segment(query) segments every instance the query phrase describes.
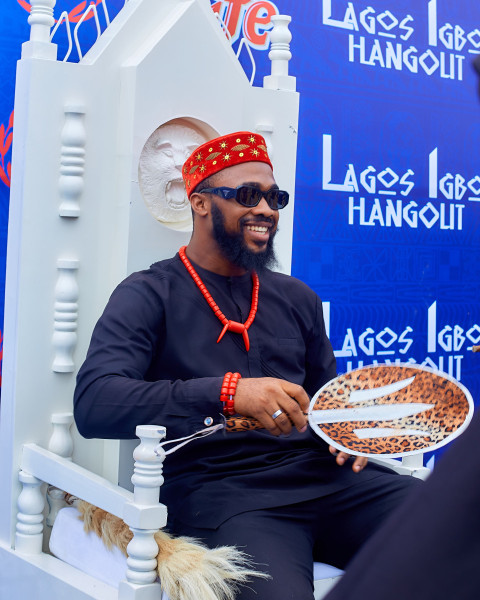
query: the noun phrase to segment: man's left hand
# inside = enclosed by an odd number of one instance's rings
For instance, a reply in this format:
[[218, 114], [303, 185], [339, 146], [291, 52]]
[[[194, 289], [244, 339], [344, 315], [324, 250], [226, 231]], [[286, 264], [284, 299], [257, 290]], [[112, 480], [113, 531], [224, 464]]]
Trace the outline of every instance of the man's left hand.
[[[339, 451], [332, 446], [329, 446], [329, 450], [331, 454], [336, 455], [336, 461], [338, 465], [344, 465], [347, 460], [353, 456], [345, 452]], [[368, 464], [368, 458], [356, 456], [351, 469], [355, 472], [359, 472]]]

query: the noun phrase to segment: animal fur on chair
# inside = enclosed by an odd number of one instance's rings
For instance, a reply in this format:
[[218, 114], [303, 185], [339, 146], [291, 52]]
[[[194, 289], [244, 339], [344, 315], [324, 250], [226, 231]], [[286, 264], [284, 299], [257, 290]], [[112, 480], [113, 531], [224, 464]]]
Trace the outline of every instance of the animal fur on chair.
[[[211, 550], [194, 538], [174, 537], [161, 530], [155, 533], [155, 539], [159, 548], [157, 559], [157, 570], [162, 589], [166, 592], [170, 600], [234, 600], [238, 585], [248, 582], [253, 577], [268, 578], [266, 574], [253, 570], [248, 556], [234, 547], [224, 546]], [[127, 556], [127, 546], [133, 537], [131, 530], [121, 519], [105, 511], [86, 502], [67, 495], [67, 502], [76, 507], [81, 514], [86, 532], [94, 531], [110, 549], [114, 544]]]

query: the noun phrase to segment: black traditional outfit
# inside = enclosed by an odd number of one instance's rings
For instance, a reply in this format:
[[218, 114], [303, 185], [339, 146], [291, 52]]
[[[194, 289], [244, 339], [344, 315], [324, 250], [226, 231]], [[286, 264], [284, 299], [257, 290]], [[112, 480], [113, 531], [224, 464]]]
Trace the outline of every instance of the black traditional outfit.
[[[134, 438], [135, 425], [152, 423], [166, 426], [168, 439], [180, 438], [223, 420], [220, 391], [224, 373], [237, 370], [244, 377], [274, 377], [302, 385], [310, 396], [336, 375], [335, 358], [325, 331], [321, 301], [310, 288], [295, 278], [266, 270], [259, 273], [260, 287], [258, 311], [249, 332], [250, 348], [247, 352], [241, 335], [229, 332], [216, 344], [222, 327], [177, 255], [171, 259], [156, 263], [148, 270], [133, 274], [117, 287], [95, 329], [87, 358], [79, 373], [75, 395], [75, 418], [80, 433], [86, 437], [113, 438]], [[369, 481], [386, 499], [391, 481], [396, 491], [390, 495], [394, 506], [413, 482], [376, 466], [369, 466], [360, 473], [354, 473], [349, 466], [339, 467], [325, 443], [309, 431], [301, 434], [294, 429], [289, 436], [276, 437], [262, 429], [254, 431], [232, 432], [219, 431], [207, 438], [194, 441], [166, 458], [161, 499], [168, 505], [171, 526], [177, 531], [200, 534], [192, 528], [215, 531], [235, 516], [275, 507], [298, 506], [323, 498], [334, 506], [339, 492], [359, 498], [365, 505], [362, 519], [367, 530], [359, 535], [364, 538], [383, 516], [377, 513], [390, 510], [390, 501], [381, 509], [368, 499]], [[252, 281], [250, 274], [237, 277], [225, 277], [194, 266], [218, 305], [227, 317], [243, 323], [250, 312]], [[342, 544], [347, 548], [341, 558], [331, 560], [342, 567], [361, 542], [353, 539]], [[347, 511], [355, 510], [350, 497]], [[232, 528], [231, 545], [237, 541]], [[307, 568], [311, 571], [311, 548]], [[263, 559], [253, 550], [258, 563]], [[291, 540], [288, 545], [294, 550], [296, 544]], [[310, 597], [299, 594], [294, 600]]]

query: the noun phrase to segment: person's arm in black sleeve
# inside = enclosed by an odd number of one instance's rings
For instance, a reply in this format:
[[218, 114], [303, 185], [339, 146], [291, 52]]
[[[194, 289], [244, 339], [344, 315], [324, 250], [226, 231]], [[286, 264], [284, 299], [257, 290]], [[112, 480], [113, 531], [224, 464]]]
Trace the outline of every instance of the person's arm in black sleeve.
[[78, 374], [74, 400], [74, 415], [79, 432], [86, 438], [134, 438], [136, 424], [155, 424], [167, 426], [169, 438], [180, 437], [203, 428], [205, 416], [212, 416], [216, 422], [220, 421], [221, 405], [219, 400], [222, 378], [212, 377], [189, 380], [175, 380], [145, 381], [144, 377], [150, 366], [155, 353], [161, 348], [165, 333], [165, 321], [162, 301], [156, 289], [130, 278], [115, 290], [103, 314], [95, 328], [86, 359]]
[[327, 336], [325, 328], [322, 303], [317, 295], [316, 300], [314, 325], [307, 340], [306, 361], [306, 375], [304, 387], [308, 394], [312, 396], [324, 385], [337, 375], [336, 366], [336, 361], [330, 341]]

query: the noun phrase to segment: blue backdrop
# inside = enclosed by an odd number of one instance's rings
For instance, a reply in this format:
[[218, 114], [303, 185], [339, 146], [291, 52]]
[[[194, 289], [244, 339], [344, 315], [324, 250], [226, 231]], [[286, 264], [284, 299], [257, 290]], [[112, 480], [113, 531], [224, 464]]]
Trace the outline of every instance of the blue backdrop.
[[[266, 48], [269, 17], [276, 12], [292, 15], [292, 49], [291, 74], [295, 75], [301, 96], [293, 259], [293, 274], [307, 282], [325, 301], [326, 318], [340, 373], [363, 364], [390, 361], [413, 361], [442, 369], [463, 382], [480, 402], [480, 356], [471, 352], [472, 345], [480, 343], [479, 285], [480, 281], [480, 164], [476, 155], [480, 131], [480, 105], [476, 97], [476, 79], [470, 63], [480, 52], [480, 5], [477, 0], [341, 0], [212, 1], [212, 8], [224, 19], [236, 46], [246, 36], [253, 49], [257, 66], [256, 85], [270, 69]], [[0, 94], [0, 281], [3, 286], [7, 221], [15, 61], [19, 58], [21, 43], [29, 37], [26, 0], [9, 0], [0, 7], [2, 88]], [[75, 22], [87, 4], [74, 0], [57, 0], [55, 15], [66, 9]], [[123, 0], [108, 0], [111, 18], [123, 5]], [[244, 50], [240, 56], [248, 75], [252, 68]], [[93, 35], [94, 27], [85, 27], [83, 36]], [[60, 56], [66, 48], [59, 34]]]

